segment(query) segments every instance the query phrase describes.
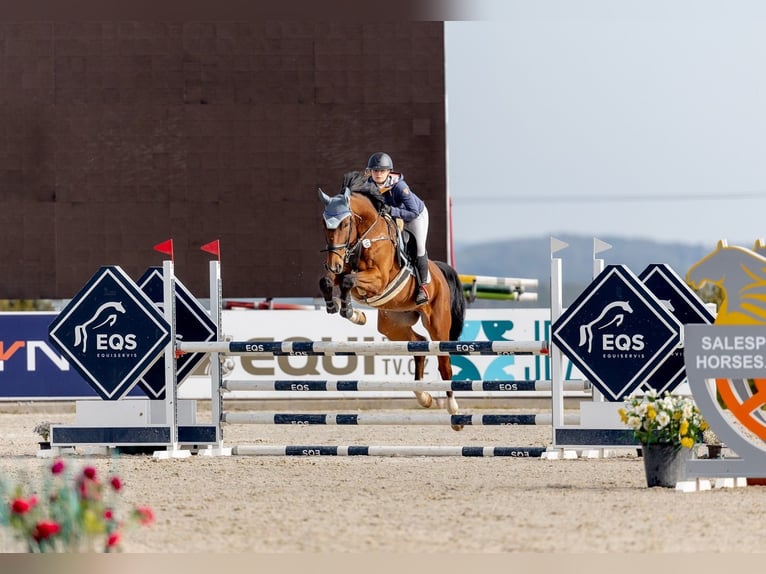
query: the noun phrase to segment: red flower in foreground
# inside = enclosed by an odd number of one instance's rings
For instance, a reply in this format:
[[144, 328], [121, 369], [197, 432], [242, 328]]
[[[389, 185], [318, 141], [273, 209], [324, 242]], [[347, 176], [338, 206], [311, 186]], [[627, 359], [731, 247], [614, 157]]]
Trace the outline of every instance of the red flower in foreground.
[[39, 542], [59, 533], [60, 529], [60, 525], [56, 522], [51, 520], [44, 520], [37, 523], [33, 532], [32, 535], [35, 541]]
[[108, 537], [106, 543], [106, 548], [107, 552], [116, 547], [119, 543], [121, 539], [121, 534], [118, 532], [112, 532]]
[[138, 520], [141, 525], [147, 525], [151, 524], [154, 520], [154, 516], [153, 512], [149, 507], [143, 506], [137, 506], [134, 511], [136, 516]]
[[[59, 459], [45, 463], [45, 471], [49, 472], [45, 486], [39, 489], [21, 484], [9, 487], [5, 481], [0, 481], [0, 531], [7, 527], [14, 532], [14, 537], [25, 543], [28, 552], [76, 552], [82, 548], [99, 549], [105, 552], [114, 552], [121, 550], [124, 525], [148, 525], [154, 522], [154, 512], [147, 506], [129, 506], [127, 516], [123, 517], [116, 506], [119, 495], [126, 487], [117, 475], [110, 475], [102, 484], [93, 465], [71, 473], [69, 461]], [[44, 493], [41, 498], [33, 492], [37, 491]]]
[[58, 459], [52, 464], [51, 469], [51, 473], [55, 475], [58, 474], [62, 473], [65, 467], [64, 461], [60, 459]]
[[29, 504], [31, 502], [22, 498], [17, 498], [12, 501], [10, 506], [11, 510], [14, 514], [24, 514], [29, 511], [33, 504]]
[[[85, 500], [97, 501], [102, 499], [102, 494], [101, 483], [94, 478], [90, 478], [84, 473], [77, 481], [77, 488], [80, 499]], [[95, 472], [94, 470], [93, 476], [95, 476]]]

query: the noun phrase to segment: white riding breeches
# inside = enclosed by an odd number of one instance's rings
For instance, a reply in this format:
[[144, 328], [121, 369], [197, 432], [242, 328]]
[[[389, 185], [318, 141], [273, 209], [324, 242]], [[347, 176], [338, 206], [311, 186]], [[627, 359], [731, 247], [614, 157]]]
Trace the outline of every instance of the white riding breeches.
[[416, 241], [417, 249], [417, 256], [422, 256], [426, 254], [426, 243], [429, 225], [429, 217], [428, 210], [425, 206], [423, 210], [414, 220], [404, 223], [404, 228], [406, 229], [412, 234]]

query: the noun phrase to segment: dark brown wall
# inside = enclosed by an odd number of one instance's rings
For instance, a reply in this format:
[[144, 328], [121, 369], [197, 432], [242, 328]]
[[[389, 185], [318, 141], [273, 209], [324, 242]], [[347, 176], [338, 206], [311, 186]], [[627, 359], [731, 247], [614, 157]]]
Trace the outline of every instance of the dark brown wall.
[[317, 284], [324, 258], [318, 185], [331, 195], [339, 192], [344, 171], [362, 168], [371, 152], [388, 151], [414, 191], [428, 203], [431, 218], [430, 257], [444, 260], [447, 255], [444, 47], [443, 21], [405, 22], [384, 26], [356, 23], [108, 21], [80, 22], [0, 21], [0, 240], [0, 298], [72, 298], [101, 265], [119, 265], [136, 280], [148, 266], [161, 264], [163, 256], [152, 249], [155, 244], [173, 238], [177, 277], [198, 297], [208, 296], [208, 256], [198, 246], [220, 238], [224, 297], [317, 297]]

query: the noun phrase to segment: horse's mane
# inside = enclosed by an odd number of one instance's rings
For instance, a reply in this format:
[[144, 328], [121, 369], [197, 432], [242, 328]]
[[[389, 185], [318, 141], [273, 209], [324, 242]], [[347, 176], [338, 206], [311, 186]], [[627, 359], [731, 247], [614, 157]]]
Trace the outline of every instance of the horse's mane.
[[376, 211], [380, 211], [385, 202], [380, 192], [375, 184], [366, 178], [364, 172], [356, 171], [351, 171], [344, 174], [343, 185], [342, 189], [348, 188], [353, 192], [366, 196], [372, 203]]

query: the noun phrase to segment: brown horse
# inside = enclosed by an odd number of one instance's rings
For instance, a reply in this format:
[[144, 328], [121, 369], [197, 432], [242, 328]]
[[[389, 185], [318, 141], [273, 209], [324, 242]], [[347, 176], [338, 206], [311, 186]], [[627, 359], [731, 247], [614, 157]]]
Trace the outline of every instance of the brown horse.
[[[416, 282], [412, 265], [398, 253], [399, 237], [397, 225], [389, 215], [380, 213], [368, 196], [350, 191], [348, 186], [343, 193], [331, 198], [319, 190], [319, 196], [325, 207], [323, 215], [327, 256], [325, 266], [327, 273], [319, 282], [328, 313], [337, 313], [357, 324], [365, 324], [366, 318], [363, 312], [352, 307], [351, 299], [378, 309], [378, 331], [392, 341], [423, 341], [427, 338], [412, 329], [419, 319], [433, 341], [457, 341], [462, 330], [465, 316], [465, 301], [461, 283], [455, 270], [445, 262], [429, 261], [431, 279], [428, 303], [417, 307], [414, 301]], [[443, 380], [452, 380], [452, 369], [449, 355], [439, 355], [437, 359], [439, 372]], [[423, 380], [426, 356], [415, 356], [415, 380]], [[434, 398], [426, 391], [415, 391], [418, 403], [427, 408], [432, 406]], [[452, 391], [447, 391], [447, 408], [450, 415], [458, 412], [457, 402]], [[462, 426], [453, 424], [452, 429], [461, 430]]]

